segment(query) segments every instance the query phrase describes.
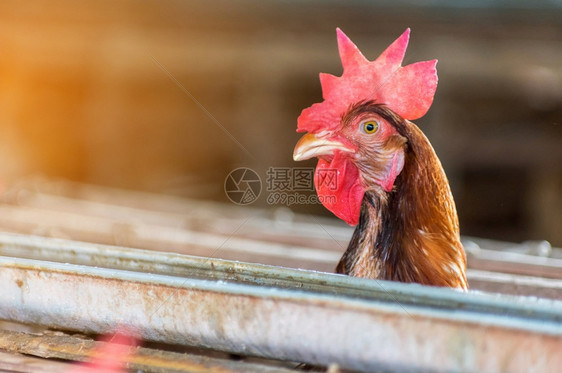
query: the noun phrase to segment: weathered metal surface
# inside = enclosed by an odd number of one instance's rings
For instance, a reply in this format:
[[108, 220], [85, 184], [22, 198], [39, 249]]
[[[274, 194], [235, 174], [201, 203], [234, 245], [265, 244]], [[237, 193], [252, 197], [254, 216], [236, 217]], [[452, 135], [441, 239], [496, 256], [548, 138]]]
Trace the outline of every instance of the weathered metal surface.
[[[59, 235], [85, 241], [109, 244], [117, 244], [134, 247], [183, 252], [200, 256], [219, 256], [225, 259], [261, 262], [276, 265], [285, 265], [304, 268], [331, 271], [341, 255], [339, 252], [316, 249], [312, 247], [275, 243], [268, 241], [259, 241], [234, 235], [230, 235], [236, 227], [222, 235], [188, 229], [178, 226], [174, 227], [134, 223], [134, 215], [130, 216], [133, 221], [128, 222], [112, 218], [89, 216], [65, 212], [39, 210], [31, 208], [0, 205], [0, 227], [5, 230], [21, 233], [47, 233], [54, 232]], [[239, 226], [244, 222], [238, 221]], [[267, 245], [267, 250], [262, 249]]]
[[[326, 365], [334, 362], [345, 368], [369, 371], [380, 369], [399, 369], [423, 371], [556, 371], [562, 363], [562, 302], [472, 293], [408, 284], [372, 281], [341, 276], [247, 264], [69, 242], [4, 235], [0, 237], [2, 254], [20, 250], [22, 258], [0, 257], [0, 317], [8, 320], [49, 325], [53, 327], [99, 333], [113, 330], [119, 325], [135, 329], [143, 339], [210, 348], [240, 354]], [[77, 264], [89, 260], [98, 267], [91, 267]]]
[[0, 351], [0, 373], [60, 373], [64, 372], [69, 368], [68, 364], [55, 361], [48, 361], [39, 358]]
[[[287, 373], [295, 370], [278, 366], [270, 366], [253, 362], [246, 362], [192, 354], [180, 353], [141, 347], [131, 346], [131, 352], [126, 361], [123, 361], [125, 367], [131, 370], [156, 373], [179, 373], [183, 372], [204, 373], [218, 372], [227, 373]], [[81, 362], [88, 361], [96, 350], [100, 351], [107, 342], [94, 341], [90, 339], [82, 338], [66, 335], [62, 333], [41, 335], [7, 331], [0, 331], [0, 350], [34, 356], [49, 359], [56, 359]], [[71, 367], [58, 363], [56, 372], [67, 370]], [[40, 364], [41, 360], [33, 359], [32, 362], [36, 365]], [[43, 365], [48, 365], [48, 361], [42, 360]]]
[[[161, 274], [170, 274], [195, 278], [237, 282], [276, 287], [299, 287], [305, 290], [319, 291], [339, 294], [341, 287], [348, 289], [344, 276], [337, 276], [338, 281], [332, 279], [328, 286], [324, 280], [312, 281], [322, 274], [256, 264], [220, 260], [212, 258], [204, 258], [143, 250], [133, 250], [112, 246], [100, 245], [55, 239], [0, 233], [0, 255], [67, 263], [100, 266], [100, 267]], [[508, 287], [508, 291], [513, 286], [526, 287], [526, 291], [544, 291], [546, 296], [555, 291], [557, 297], [562, 291], [562, 285], [556, 280], [519, 277], [504, 279], [506, 275], [468, 270], [469, 275], [496, 287], [490, 290], [497, 290], [497, 287]], [[380, 290], [368, 289], [364, 291], [355, 288], [357, 297]], [[379, 296], [385, 296], [384, 290]], [[534, 297], [541, 293], [533, 293]], [[304, 273], [306, 278], [300, 278]], [[542, 281], [537, 285], [535, 281]]]
[[[265, 241], [282, 242], [284, 238], [297, 238], [300, 244], [306, 241], [306, 246], [317, 247], [339, 251], [344, 249], [351, 236], [353, 229], [340, 221], [333, 219], [296, 214], [285, 208], [267, 210], [248, 207], [241, 208], [231, 205], [135, 191], [129, 191], [66, 181], [42, 180], [38, 182], [18, 184], [3, 194], [3, 201], [10, 204], [35, 208], [39, 210], [55, 211], [116, 219], [125, 219], [135, 223], [208, 230], [217, 233], [223, 229], [230, 230], [248, 217], [256, 217], [246, 223], [252, 230], [236, 232], [240, 234], [251, 234], [252, 238]], [[483, 249], [515, 252], [562, 258], [562, 248], [552, 248], [547, 241], [511, 243], [472, 237], [464, 237], [465, 242]]]
[[[311, 247], [340, 251], [344, 249], [352, 234], [352, 228], [335, 219], [296, 214], [285, 208], [267, 210], [248, 207], [240, 207], [215, 202], [194, 200], [158, 194], [123, 190], [66, 181], [43, 180], [36, 183], [25, 183], [17, 185], [4, 192], [2, 199], [5, 203], [47, 211], [54, 211], [120, 220], [124, 219], [132, 223], [187, 228], [218, 233], [222, 230], [230, 231], [246, 218], [253, 217], [243, 225], [252, 229], [238, 231], [236, 235], [248, 235], [257, 240], [281, 242], [290, 244], [296, 242], [291, 240], [297, 238], [299, 244]], [[530, 241], [519, 244], [472, 237], [463, 237], [464, 242], [474, 248], [497, 251], [503, 251], [557, 258], [562, 258], [562, 249], [551, 247], [547, 241]]]
[[488, 250], [480, 249], [475, 253], [467, 252], [467, 259], [470, 264], [470, 267], [488, 271], [495, 271], [523, 275], [545, 277], [549, 278], [562, 279], [562, 259], [523, 254], [515, 252], [504, 252], [493, 250]]
[[527, 276], [509, 274], [498, 272], [494, 272], [468, 269], [467, 276], [472, 289], [477, 289], [482, 291], [507, 294], [529, 296], [554, 299], [562, 300], [562, 280], [546, 278]]
[[[345, 245], [352, 233], [348, 226], [334, 219], [308, 216], [294, 214], [286, 208], [267, 210], [248, 207], [240, 208], [239, 206], [160, 195], [66, 182], [54, 183], [42, 182], [34, 186], [17, 185], [5, 192], [2, 199], [5, 203], [25, 207], [32, 208], [36, 211], [55, 211], [116, 220], [125, 219], [132, 223], [185, 228], [208, 231], [218, 233], [222, 230], [230, 231], [247, 218], [252, 217], [244, 226], [251, 228], [239, 233], [263, 240], [277, 242], [284, 237], [297, 238], [305, 242], [316, 243], [310, 239], [319, 239], [325, 249], [343, 250], [338, 244]], [[328, 227], [328, 235], [322, 226]]]
[[[108, 205], [95, 208], [81, 202], [70, 210], [82, 208], [84, 212], [91, 210], [109, 211], [99, 216], [92, 213], [81, 215], [76, 212], [64, 212], [53, 210], [38, 210], [34, 208], [0, 205], [0, 227], [23, 233], [36, 232], [46, 234], [53, 233], [81, 240], [110, 244], [118, 243], [129, 246], [155, 250], [177, 251], [194, 255], [286, 266], [332, 272], [341, 254], [337, 251], [323, 249], [319, 247], [325, 244], [316, 238], [302, 241], [307, 246], [299, 246], [274, 242], [274, 238], [283, 234], [268, 233], [268, 240], [262, 241], [240, 236], [238, 230], [231, 236], [182, 228], [180, 222], [171, 227], [167, 218], [156, 225], [147, 224], [156, 222], [161, 214], [156, 212], [125, 208], [120, 212], [120, 207], [117, 208], [117, 217], [121, 216], [121, 220], [105, 216], [115, 209]], [[544, 288], [540, 285], [546, 283], [538, 278], [527, 282], [524, 286], [513, 276], [493, 276], [488, 279], [481, 275], [472, 275], [474, 269], [477, 273], [482, 270], [538, 277], [562, 278], [562, 259], [556, 259], [524, 254], [494, 250], [482, 249], [475, 244], [471, 237], [467, 242], [469, 265], [468, 277], [471, 288], [489, 291], [498, 291], [510, 294], [529, 295], [558, 299], [562, 298], [562, 288], [559, 283], [550, 282], [550, 286]], [[341, 245], [341, 252], [345, 245], [338, 241], [332, 241], [332, 245]], [[126, 222], [125, 216], [130, 216], [134, 221]], [[488, 246], [493, 246], [491, 242], [483, 241]], [[233, 230], [222, 229], [232, 234]], [[333, 229], [327, 225], [324, 229]], [[291, 229], [284, 226], [283, 230]]]

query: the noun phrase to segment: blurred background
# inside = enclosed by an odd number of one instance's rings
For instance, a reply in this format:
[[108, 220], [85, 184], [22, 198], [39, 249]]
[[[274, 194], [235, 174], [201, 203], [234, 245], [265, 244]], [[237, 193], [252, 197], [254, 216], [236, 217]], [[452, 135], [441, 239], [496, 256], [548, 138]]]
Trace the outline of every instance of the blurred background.
[[[413, 30], [405, 64], [437, 57], [440, 82], [432, 109], [417, 123], [430, 138], [448, 174], [457, 203], [463, 234], [510, 241], [545, 240], [562, 247], [562, 3], [553, 1], [520, 2], [516, 1], [345, 1], [203, 1], [167, 0], [69, 1], [53, 0], [24, 2], [0, 1], [0, 181], [4, 186], [35, 175], [227, 203], [223, 182], [230, 171], [241, 166], [253, 168], [264, 180], [268, 167], [303, 167], [291, 161], [293, 148], [299, 136], [295, 131], [300, 110], [322, 100], [318, 72], [341, 73], [334, 30], [340, 26], [370, 60], [375, 58], [409, 26]], [[321, 205], [298, 205], [294, 211], [330, 215]], [[252, 206], [270, 208], [263, 195]], [[303, 166], [315, 166], [314, 160]], [[226, 134], [217, 121], [232, 135]]]

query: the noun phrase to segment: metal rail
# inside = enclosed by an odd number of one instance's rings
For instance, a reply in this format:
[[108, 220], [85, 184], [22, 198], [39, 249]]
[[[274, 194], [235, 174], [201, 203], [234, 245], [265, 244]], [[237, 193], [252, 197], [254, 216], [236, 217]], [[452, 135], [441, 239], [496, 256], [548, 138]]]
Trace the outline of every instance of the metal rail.
[[325, 365], [336, 363], [345, 368], [366, 371], [397, 369], [424, 371], [527, 371], [531, 368], [541, 372], [554, 371], [562, 365], [562, 302], [530, 298], [459, 292], [455, 290], [360, 279], [337, 275], [194, 257], [0, 233], [0, 319], [39, 324], [64, 329], [100, 333], [122, 326], [136, 330], [143, 339], [212, 349], [239, 354]]
[[[280, 228], [272, 219], [260, 218], [247, 222], [243, 229], [238, 230], [230, 237], [224, 232], [234, 232], [244, 219], [233, 222], [220, 222], [225, 218], [218, 215], [214, 221], [209, 217], [196, 229], [186, 229], [185, 226], [191, 226], [190, 219], [174, 213], [117, 206], [36, 194], [32, 197], [28, 192], [27, 197], [18, 199], [26, 206], [0, 205], [0, 229], [23, 233], [42, 232], [47, 235], [51, 232], [78, 240], [107, 244], [119, 244], [133, 247], [177, 252], [207, 257], [216, 256], [224, 259], [245, 261], [332, 272], [346, 244], [332, 239], [324, 232], [328, 239], [305, 237], [293, 232], [293, 227], [303, 224], [282, 224]], [[531, 255], [510, 251], [521, 246], [511, 245], [508, 252], [494, 249], [481, 249], [480, 245], [494, 248], [497, 243], [469, 237], [465, 242], [469, 261], [468, 278], [471, 289], [521, 295], [530, 295], [562, 300], [562, 259]], [[316, 230], [322, 227], [332, 235], [332, 225], [315, 225]], [[251, 224], [257, 221], [269, 227], [256, 227]], [[247, 232], [254, 232], [252, 237], [247, 236]]]

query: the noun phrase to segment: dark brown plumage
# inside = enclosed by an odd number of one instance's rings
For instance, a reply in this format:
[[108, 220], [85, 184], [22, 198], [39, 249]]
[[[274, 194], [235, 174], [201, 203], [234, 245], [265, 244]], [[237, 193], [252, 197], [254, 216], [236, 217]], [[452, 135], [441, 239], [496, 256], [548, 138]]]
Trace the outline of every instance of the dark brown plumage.
[[466, 262], [465, 255], [459, 236], [459, 225], [454, 202], [447, 179], [440, 162], [428, 140], [415, 124], [403, 119], [383, 105], [377, 105], [371, 101], [354, 106], [346, 115], [347, 119], [367, 113], [372, 113], [384, 119], [394, 127], [400, 136], [406, 139], [404, 146], [405, 156], [404, 167], [394, 183], [394, 190], [388, 194], [380, 188], [373, 188], [365, 194], [361, 208], [360, 219], [347, 249], [337, 267], [336, 272], [354, 276], [406, 282], [415, 282], [428, 285], [456, 287], [466, 289], [467, 285], [465, 273]]
[[[362, 277], [467, 289], [465, 270], [466, 258], [460, 240], [457, 213], [449, 185], [441, 164], [428, 140], [417, 126], [410, 121], [422, 117], [432, 104], [437, 85], [436, 60], [401, 66], [409, 39], [409, 29], [397, 39], [374, 61], [367, 60], [353, 43], [342, 31], [338, 30], [338, 45], [344, 71], [340, 78], [325, 73], [320, 75], [324, 101], [304, 109], [298, 119], [298, 132], [307, 132], [296, 145], [293, 157], [296, 161], [315, 157], [319, 159], [315, 175], [315, 185], [319, 198], [325, 207], [350, 225], [357, 225], [348, 248], [337, 266], [337, 272]], [[327, 183], [325, 177], [330, 171], [335, 182]]]

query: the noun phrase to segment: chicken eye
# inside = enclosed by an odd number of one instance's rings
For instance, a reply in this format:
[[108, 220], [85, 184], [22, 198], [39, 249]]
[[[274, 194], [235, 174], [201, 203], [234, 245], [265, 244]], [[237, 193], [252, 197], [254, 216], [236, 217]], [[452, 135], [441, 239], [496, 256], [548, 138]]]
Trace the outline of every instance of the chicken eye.
[[379, 125], [376, 121], [368, 121], [363, 123], [363, 127], [362, 128], [364, 133], [368, 134], [372, 134], [375, 133], [378, 129]]

